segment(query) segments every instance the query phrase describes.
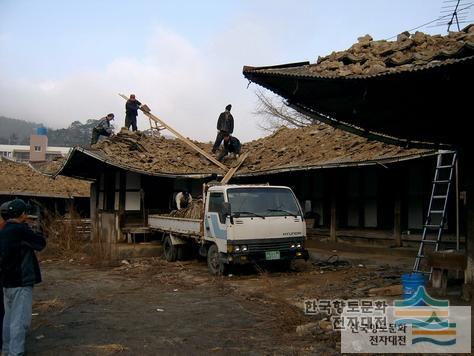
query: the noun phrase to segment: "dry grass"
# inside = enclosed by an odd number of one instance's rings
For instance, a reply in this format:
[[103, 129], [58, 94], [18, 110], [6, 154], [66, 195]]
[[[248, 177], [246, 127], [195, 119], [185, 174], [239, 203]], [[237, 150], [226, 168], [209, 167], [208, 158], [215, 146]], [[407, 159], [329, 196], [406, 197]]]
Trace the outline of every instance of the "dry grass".
[[84, 345], [83, 347], [88, 349], [91, 351], [96, 352], [99, 354], [103, 354], [108, 355], [118, 353], [120, 353], [128, 350], [129, 349], [125, 346], [120, 344], [106, 344], [102, 345]]
[[44, 216], [41, 221], [41, 228], [44, 234], [48, 239], [47, 243], [48, 247], [46, 252], [57, 257], [72, 257], [84, 253], [85, 246], [90, 243], [90, 235], [83, 233], [84, 222], [78, 213], [74, 208], [72, 204], [70, 204], [67, 217], [62, 216], [56, 212], [54, 212], [44, 209]]
[[54, 299], [36, 302], [35, 302], [33, 306], [33, 310], [40, 313], [40, 314], [48, 312], [56, 311], [60, 311], [61, 312], [67, 308], [66, 303], [61, 300], [57, 298], [54, 298]]

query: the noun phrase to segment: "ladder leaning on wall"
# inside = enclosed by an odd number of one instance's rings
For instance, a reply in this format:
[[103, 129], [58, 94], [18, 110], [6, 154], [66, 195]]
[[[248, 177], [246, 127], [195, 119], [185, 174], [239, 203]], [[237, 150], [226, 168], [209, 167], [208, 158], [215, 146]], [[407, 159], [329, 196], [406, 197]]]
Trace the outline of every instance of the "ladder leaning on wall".
[[457, 157], [456, 151], [438, 150], [437, 162], [433, 182], [431, 195], [427, 214], [423, 228], [422, 236], [412, 272], [427, 274], [431, 280], [432, 269], [424, 268], [422, 261], [426, 256], [427, 250], [434, 251], [438, 251], [442, 236], [446, 220], [446, 213], [450, 189], [453, 178], [453, 174]]

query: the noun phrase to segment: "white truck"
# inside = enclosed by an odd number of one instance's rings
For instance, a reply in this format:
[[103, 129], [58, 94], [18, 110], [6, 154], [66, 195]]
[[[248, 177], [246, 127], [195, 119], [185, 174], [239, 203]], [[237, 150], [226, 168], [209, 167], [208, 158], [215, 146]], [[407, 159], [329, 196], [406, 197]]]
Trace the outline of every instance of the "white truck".
[[204, 185], [203, 192], [203, 204], [204, 208], [200, 219], [192, 219], [171, 217], [163, 215], [149, 215], [148, 222], [151, 229], [163, 232], [163, 248], [165, 258], [169, 261], [174, 261], [179, 258], [183, 245], [193, 243], [199, 246], [199, 252], [201, 256], [206, 256], [209, 270], [213, 274], [220, 275], [225, 273], [229, 265], [236, 264], [244, 264], [265, 261], [278, 261], [288, 267], [292, 260], [301, 258], [308, 259], [308, 253], [304, 246], [306, 235], [306, 227], [301, 207], [293, 192], [290, 188], [282, 186], [256, 185]]

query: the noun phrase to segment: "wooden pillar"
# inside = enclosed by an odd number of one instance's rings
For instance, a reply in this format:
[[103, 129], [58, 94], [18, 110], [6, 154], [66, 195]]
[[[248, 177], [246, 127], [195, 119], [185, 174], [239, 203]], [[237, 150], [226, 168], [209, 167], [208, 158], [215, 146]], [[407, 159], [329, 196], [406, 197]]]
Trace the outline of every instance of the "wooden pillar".
[[468, 151], [466, 150], [463, 155], [459, 155], [459, 168], [464, 177], [466, 196], [466, 245], [467, 265], [465, 271], [465, 281], [463, 297], [467, 300], [474, 300], [474, 169], [472, 166], [472, 162], [473, 154], [469, 155]]
[[98, 204], [99, 190], [99, 185], [98, 180], [90, 185], [90, 208], [91, 230], [91, 240], [96, 242], [99, 236], [98, 213], [98, 207], [97, 209]]
[[401, 225], [401, 197], [400, 192], [397, 192], [396, 197], [395, 195], [394, 210], [394, 224], [393, 233], [396, 247], [400, 247], [404, 244], [402, 242]]
[[331, 172], [330, 176], [331, 180], [330, 184], [331, 190], [331, 196], [330, 219], [330, 240], [333, 242], [337, 242], [337, 236], [336, 232], [337, 222], [337, 210], [336, 212], [337, 192], [336, 174], [335, 172]]
[[474, 169], [470, 166], [471, 161], [468, 165], [465, 160], [464, 165], [466, 170], [465, 174], [466, 190], [466, 206], [467, 216], [466, 237], [467, 259], [467, 267], [465, 273], [465, 281], [466, 285], [470, 285], [471, 292], [474, 290]]

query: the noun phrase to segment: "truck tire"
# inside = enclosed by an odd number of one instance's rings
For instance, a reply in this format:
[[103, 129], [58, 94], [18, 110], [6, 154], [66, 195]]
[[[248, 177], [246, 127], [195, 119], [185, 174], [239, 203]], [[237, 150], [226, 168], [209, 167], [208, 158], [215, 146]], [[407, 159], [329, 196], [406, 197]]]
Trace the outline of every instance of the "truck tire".
[[172, 243], [171, 239], [169, 235], [166, 235], [163, 241], [163, 255], [167, 262], [173, 262], [177, 260], [178, 254], [178, 249]]
[[207, 259], [208, 268], [210, 273], [214, 275], [219, 275], [217, 276], [225, 275], [228, 266], [225, 264], [220, 260], [220, 256], [217, 245], [216, 244], [212, 244], [208, 250]]

